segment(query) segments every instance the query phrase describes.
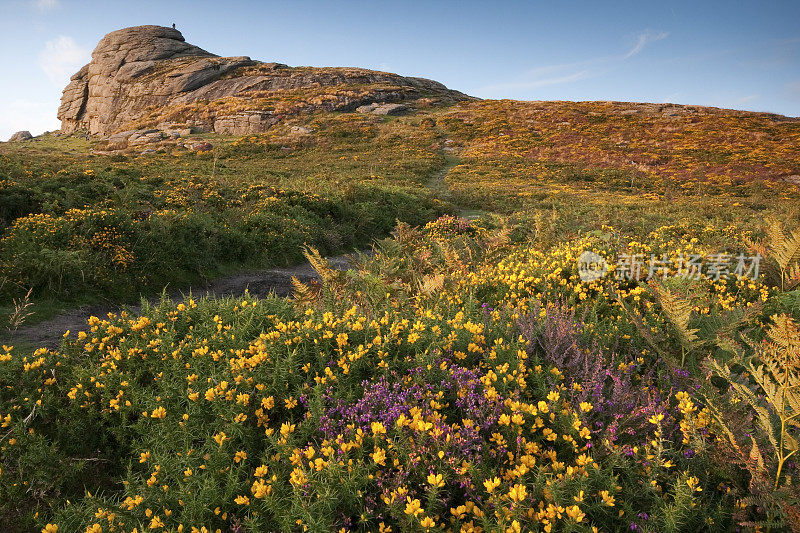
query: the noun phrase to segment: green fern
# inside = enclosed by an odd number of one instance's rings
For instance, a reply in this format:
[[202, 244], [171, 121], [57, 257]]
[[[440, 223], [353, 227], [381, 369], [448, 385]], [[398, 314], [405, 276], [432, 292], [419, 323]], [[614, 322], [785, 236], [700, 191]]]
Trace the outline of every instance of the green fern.
[[751, 494], [741, 498], [740, 502], [742, 506], [757, 508], [765, 518], [757, 521], [745, 521], [739, 522], [739, 525], [754, 531], [781, 531], [785, 530], [787, 523], [785, 517], [785, 510], [781, 501], [769, 494], [761, 494], [757, 495]]
[[[709, 363], [712, 374], [727, 381], [734, 396], [748, 405], [753, 412], [756, 425], [769, 445], [775, 462], [774, 489], [779, 487], [785, 462], [799, 450], [800, 444], [795, 436], [800, 415], [800, 328], [789, 315], [775, 315], [767, 332], [767, 338], [760, 343], [749, 342], [755, 354], [747, 359], [739, 350], [740, 360], [735, 362], [744, 369], [741, 373], [734, 372], [729, 365], [711, 359]], [[708, 398], [712, 412], [724, 428], [727, 436], [739, 447], [725, 423], [724, 411], [712, 398]], [[754, 441], [754, 449], [760, 457], [761, 453]]]
[[780, 286], [782, 292], [791, 289], [800, 283], [800, 227], [788, 233], [781, 222], [773, 218], [769, 218], [765, 238], [760, 241], [750, 243], [751, 250], [763, 256], [766, 260], [764, 267], [765, 273], [768, 278], [773, 278], [773, 283]]
[[669, 289], [658, 283], [651, 283], [651, 287], [660, 305], [665, 316], [672, 326], [676, 333], [681, 347], [681, 366], [684, 366], [687, 353], [688, 353], [702, 344], [697, 334], [699, 330], [695, 328], [690, 328], [689, 324], [693, 309], [692, 303], [688, 298], [673, 292]]

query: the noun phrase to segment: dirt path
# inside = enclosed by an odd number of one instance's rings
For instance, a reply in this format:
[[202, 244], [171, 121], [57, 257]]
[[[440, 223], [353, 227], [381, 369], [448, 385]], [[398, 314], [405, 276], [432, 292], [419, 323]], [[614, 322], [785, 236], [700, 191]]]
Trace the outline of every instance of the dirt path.
[[[208, 296], [216, 297], [233, 296], [242, 296], [246, 290], [253, 296], [262, 297], [272, 293], [278, 296], [287, 296], [292, 292], [291, 278], [295, 276], [302, 281], [306, 281], [319, 278], [309, 263], [304, 263], [293, 267], [279, 268], [243, 273], [215, 279], [203, 286], [193, 286], [180, 291], [169, 293], [170, 298], [177, 300], [190, 293], [196, 298]], [[57, 348], [60, 344], [63, 333], [69, 330], [74, 334], [79, 331], [88, 329], [87, 320], [92, 316], [104, 317], [109, 313], [117, 313], [123, 310], [138, 314], [142, 309], [139, 302], [127, 305], [121, 304], [100, 304], [88, 305], [66, 311], [48, 320], [32, 325], [20, 328], [2, 341], [20, 346]], [[442, 150], [446, 163], [442, 169], [427, 178], [423, 184], [438, 197], [456, 205], [459, 215], [466, 218], [479, 218], [484, 211], [462, 208], [454, 202], [452, 192], [445, 181], [446, 174], [459, 162], [456, 150], [445, 139]], [[350, 265], [347, 255], [326, 258], [336, 269], [347, 269]], [[148, 300], [153, 303], [157, 303], [160, 297], [153, 297]]]
[[445, 179], [450, 170], [459, 164], [458, 150], [447, 143], [452, 142], [450, 139], [444, 139], [441, 150], [445, 163], [444, 167], [427, 178], [423, 185], [431, 191], [438, 198], [444, 201], [449, 202], [457, 208], [457, 214], [464, 218], [470, 219], [479, 218], [485, 214], [484, 210], [472, 209], [461, 206], [455, 199], [453, 194]]
[[[204, 286], [194, 286], [168, 294], [171, 299], [179, 300], [190, 293], [195, 298], [210, 297], [241, 296], [248, 290], [250, 295], [261, 297], [271, 294], [279, 296], [288, 296], [292, 290], [291, 277], [296, 277], [301, 281], [320, 279], [309, 263], [305, 263], [291, 267], [241, 273], [231, 276], [214, 279]], [[92, 316], [104, 317], [109, 313], [117, 313], [124, 310], [135, 313], [141, 312], [141, 303], [127, 305], [113, 305], [105, 304], [89, 305], [66, 311], [50, 319], [37, 324], [20, 328], [4, 341], [16, 345], [55, 348], [60, 346], [62, 336], [68, 329], [73, 333], [88, 329], [87, 320]], [[335, 269], [344, 270], [350, 267], [349, 256], [341, 255], [326, 258]], [[147, 299], [153, 303], [159, 302], [160, 296]]]

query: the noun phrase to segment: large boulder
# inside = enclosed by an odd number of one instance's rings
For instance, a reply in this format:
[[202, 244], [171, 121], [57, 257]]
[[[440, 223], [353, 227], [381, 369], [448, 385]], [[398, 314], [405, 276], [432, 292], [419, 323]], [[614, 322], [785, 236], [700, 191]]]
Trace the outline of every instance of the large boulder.
[[29, 131], [23, 130], [24, 131], [19, 131], [15, 133], [9, 138], [8, 142], [15, 142], [26, 141], [32, 139], [33, 137]]
[[220, 58], [193, 45], [186, 43], [181, 33], [175, 29], [157, 26], [139, 26], [111, 32], [101, 40], [93, 52], [91, 62], [74, 75], [63, 93], [58, 115], [64, 133], [86, 128], [91, 134], [106, 134], [118, 129], [121, 125], [137, 120], [148, 106], [164, 106], [176, 95], [199, 88], [220, 77], [233, 68], [253, 63], [249, 58]]
[[406, 105], [394, 103], [373, 103], [366, 105], [360, 106], [355, 110], [360, 113], [369, 113], [379, 115], [399, 115], [405, 113], [408, 109]]
[[434, 81], [354, 68], [291, 68], [279, 63], [262, 63], [246, 57], [219, 57], [185, 41], [181, 33], [175, 29], [158, 26], [138, 26], [115, 31], [105, 36], [93, 51], [91, 62], [73, 75], [63, 93], [58, 115], [65, 134], [82, 128], [92, 134], [109, 135], [116, 132], [154, 127], [165, 121], [177, 121], [198, 129], [233, 134], [257, 133], [264, 131], [287, 115], [315, 109], [350, 111], [361, 105], [372, 102], [383, 103], [433, 96], [440, 99], [461, 100], [469, 98]]

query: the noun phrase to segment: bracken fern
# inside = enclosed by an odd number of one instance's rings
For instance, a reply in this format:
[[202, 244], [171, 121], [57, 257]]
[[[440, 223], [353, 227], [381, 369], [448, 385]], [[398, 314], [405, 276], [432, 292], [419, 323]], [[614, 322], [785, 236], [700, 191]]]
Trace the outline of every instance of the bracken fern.
[[690, 328], [689, 321], [690, 321], [693, 307], [689, 299], [673, 292], [669, 289], [657, 283], [651, 283], [651, 286], [663, 311], [665, 316], [673, 327], [676, 333], [681, 346], [681, 366], [684, 366], [686, 355], [700, 344], [697, 334], [699, 329]]
[[[744, 370], [737, 374], [729, 364], [724, 364], [714, 359], [707, 361], [713, 374], [727, 381], [735, 398], [745, 402], [753, 410], [755, 423], [770, 446], [775, 463], [774, 488], [778, 489], [786, 461], [797, 452], [800, 408], [800, 328], [788, 315], [777, 315], [772, 317], [773, 322], [767, 330], [767, 338], [760, 343], [748, 342], [755, 353], [750, 357], [744, 357], [740, 350], [738, 363]], [[714, 412], [729, 438], [733, 438], [733, 433], [724, 420], [724, 409], [710, 397], [708, 402], [714, 406]], [[750, 454], [761, 455], [755, 440]]]
[[800, 283], [800, 228], [787, 232], [782, 223], [774, 218], [769, 218], [766, 230], [766, 237], [759, 241], [749, 243], [752, 251], [761, 255], [766, 259], [764, 267], [765, 274], [775, 285], [779, 285], [782, 291], [790, 290]]

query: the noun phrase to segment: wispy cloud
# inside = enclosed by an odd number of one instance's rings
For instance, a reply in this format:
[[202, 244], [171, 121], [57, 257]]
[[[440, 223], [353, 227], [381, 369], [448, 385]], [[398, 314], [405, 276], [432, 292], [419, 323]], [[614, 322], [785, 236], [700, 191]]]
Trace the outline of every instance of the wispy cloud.
[[584, 79], [590, 76], [590, 70], [582, 70], [576, 72], [563, 75], [535, 79], [528, 81], [513, 82], [484, 87], [482, 91], [507, 90], [522, 90], [538, 88], [546, 86], [568, 83]]
[[39, 54], [39, 65], [54, 84], [60, 87], [65, 86], [70, 76], [88, 61], [90, 54], [89, 50], [80, 46], [70, 37], [62, 35], [54, 39], [46, 42], [44, 48]]
[[632, 49], [628, 53], [623, 56], [623, 59], [627, 59], [641, 52], [647, 45], [664, 39], [668, 37], [670, 33], [661, 31], [645, 30], [646, 31], [639, 32], [636, 37], [636, 42]]
[[59, 7], [60, 7], [60, 0], [31, 0], [31, 5], [40, 11], [45, 12], [51, 11]]
[[650, 44], [668, 38], [669, 32], [649, 30], [644, 30], [635, 34], [635, 44], [627, 53], [592, 58], [587, 60], [536, 67], [527, 71], [516, 81], [497, 84], [480, 88], [478, 92], [485, 94], [497, 94], [511, 91], [528, 90], [553, 85], [569, 83], [594, 77], [604, 74], [623, 62], [640, 53]]
[[744, 96], [739, 98], [734, 101], [735, 105], [742, 105], [757, 99], [761, 96], [758, 94], [752, 94], [750, 95]]

